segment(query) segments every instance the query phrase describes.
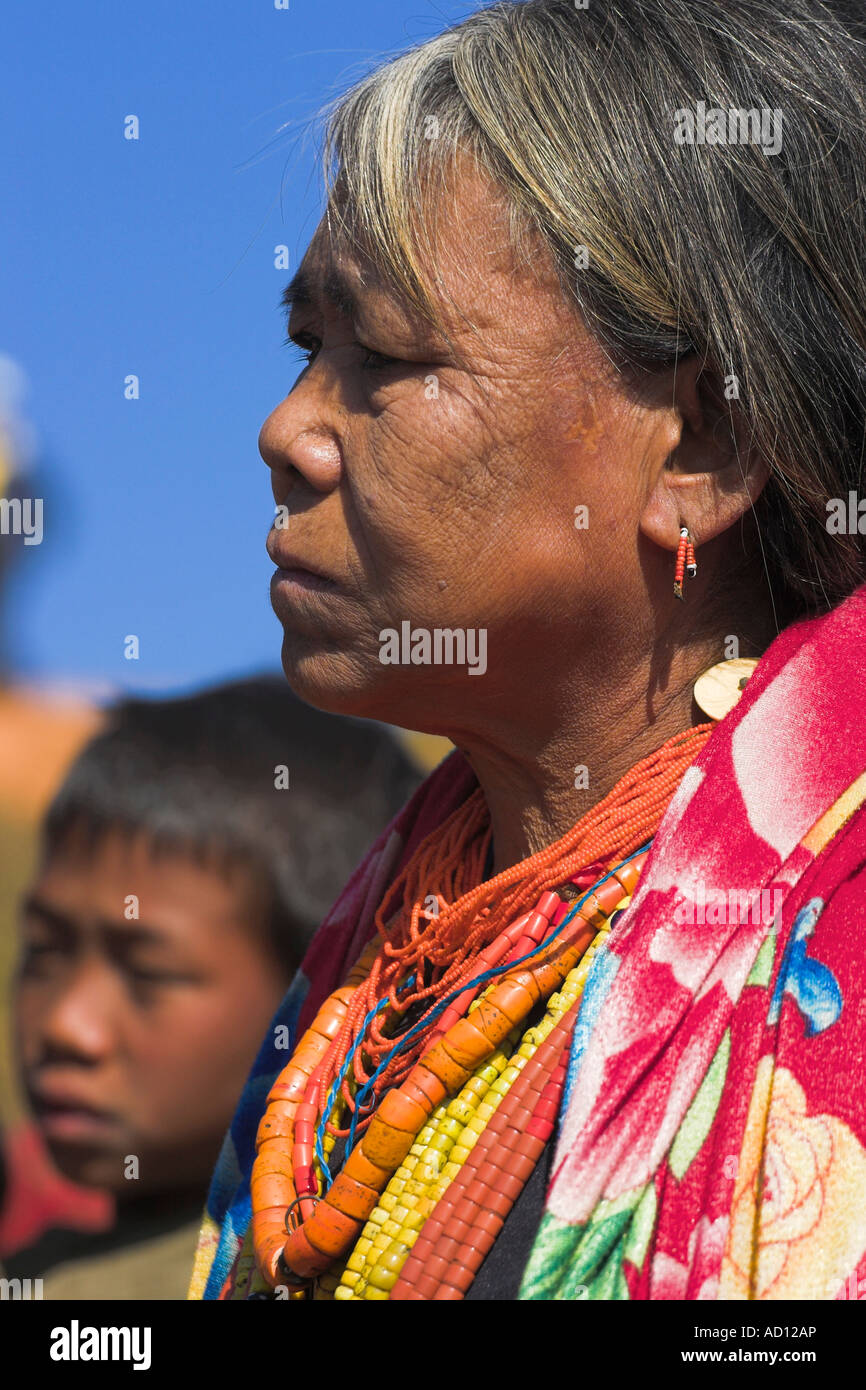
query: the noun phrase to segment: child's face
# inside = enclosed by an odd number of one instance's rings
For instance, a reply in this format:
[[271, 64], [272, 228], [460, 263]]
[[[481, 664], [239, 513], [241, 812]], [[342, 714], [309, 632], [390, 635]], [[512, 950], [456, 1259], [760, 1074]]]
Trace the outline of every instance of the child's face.
[[111, 1189], [124, 1197], [206, 1183], [253, 1057], [288, 981], [262, 940], [263, 907], [246, 872], [227, 877], [180, 856], [155, 858], [147, 843], [111, 833], [90, 853], [72, 846], [43, 865], [22, 908], [23, 950], [15, 997], [18, 1047], [29, 1101], [59, 1168], [74, 1181]]

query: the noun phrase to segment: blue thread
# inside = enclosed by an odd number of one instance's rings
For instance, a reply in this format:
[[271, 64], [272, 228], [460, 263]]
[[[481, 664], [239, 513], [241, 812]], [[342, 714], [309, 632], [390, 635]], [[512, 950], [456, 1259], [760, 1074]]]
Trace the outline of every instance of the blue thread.
[[[652, 843], [650, 839], [598, 880], [574, 905], [553, 933], [522, 958], [494, 967], [462, 985], [447, 996], [401, 1038], [355, 1096], [355, 1105], [344, 1154], [350, 1154], [355, 1144], [355, 1133], [359, 1110], [364, 1105], [375, 1082], [392, 1060], [421, 1030], [425, 1029], [441, 1015], [451, 1002], [470, 988], [476, 988], [499, 975], [514, 971], [543, 950], [547, 949], [570, 922], [589, 897], [621, 867], [648, 850]], [[387, 1000], [382, 1000], [368, 1017], [372, 1018]], [[363, 1036], [363, 1028], [358, 1040]]]
[[[325, 1181], [325, 1193], [334, 1182], [324, 1156], [323, 1145], [325, 1129], [337, 1095], [356, 1051], [360, 1047], [369, 1024], [378, 1012], [388, 1003], [389, 998], [386, 994], [368, 1013], [364, 1019], [355, 1042], [347, 1055], [345, 1062], [333, 1084], [329, 1093], [320, 1123], [316, 1131], [314, 1151], [322, 1170]], [[403, 992], [415, 983], [415, 972], [398, 988], [398, 992]]]

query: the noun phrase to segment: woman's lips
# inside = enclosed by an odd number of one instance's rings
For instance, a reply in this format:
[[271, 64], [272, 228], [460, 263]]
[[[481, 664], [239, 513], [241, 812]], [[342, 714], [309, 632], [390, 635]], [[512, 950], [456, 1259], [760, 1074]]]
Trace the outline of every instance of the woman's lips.
[[287, 591], [302, 589], [303, 590], [324, 592], [336, 588], [334, 582], [322, 576], [301, 568], [293, 567], [288, 568], [278, 567], [273, 578], [273, 583], [277, 588]]
[[269, 534], [266, 546], [269, 557], [277, 567], [271, 579], [270, 592], [271, 606], [284, 627], [311, 620], [318, 624], [323, 617], [320, 595], [329, 600], [340, 592], [340, 586], [336, 581], [320, 573], [300, 554], [286, 543], [286, 538], [273, 530]]
[[300, 567], [285, 564], [276, 569], [271, 580], [270, 593], [271, 606], [276, 616], [286, 630], [311, 623], [318, 629], [339, 593], [339, 587], [334, 581]]

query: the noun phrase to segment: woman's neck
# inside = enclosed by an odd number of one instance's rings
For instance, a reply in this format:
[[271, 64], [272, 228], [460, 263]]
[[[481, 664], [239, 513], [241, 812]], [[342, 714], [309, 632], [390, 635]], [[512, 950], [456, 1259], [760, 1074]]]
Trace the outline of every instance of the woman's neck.
[[719, 659], [717, 642], [698, 644], [666, 658], [663, 686], [656, 677], [657, 663], [651, 659], [628, 677], [601, 669], [582, 681], [574, 666], [568, 666], [565, 690], [549, 686], [535, 704], [531, 721], [521, 714], [509, 725], [481, 735], [465, 735], [455, 738], [475, 772], [490, 810], [494, 849], [494, 871], [498, 873], [558, 840], [604, 797], [631, 768], [680, 731], [708, 721], [693, 701], [693, 685], [698, 674]]

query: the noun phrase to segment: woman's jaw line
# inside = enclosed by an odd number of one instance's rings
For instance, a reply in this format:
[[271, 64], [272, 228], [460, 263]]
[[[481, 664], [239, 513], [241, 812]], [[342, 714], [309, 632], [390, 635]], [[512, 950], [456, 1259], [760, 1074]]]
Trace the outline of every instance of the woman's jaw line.
[[693, 704], [692, 687], [698, 674], [721, 658], [718, 639], [712, 637], [665, 654], [662, 675], [656, 651], [599, 667], [598, 660], [551, 662], [546, 680], [515, 682], [490, 693], [485, 676], [476, 681], [468, 676], [417, 698], [425, 668], [410, 668], [397, 690], [387, 676], [371, 684], [366, 663], [343, 651], [298, 653], [284, 649], [284, 671], [296, 694], [319, 708], [448, 738], [464, 753], [485, 793], [494, 833], [495, 871], [500, 872], [559, 839], [616, 784], [631, 767], [679, 731], [703, 720]]

